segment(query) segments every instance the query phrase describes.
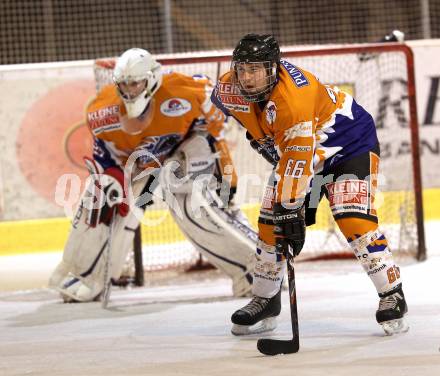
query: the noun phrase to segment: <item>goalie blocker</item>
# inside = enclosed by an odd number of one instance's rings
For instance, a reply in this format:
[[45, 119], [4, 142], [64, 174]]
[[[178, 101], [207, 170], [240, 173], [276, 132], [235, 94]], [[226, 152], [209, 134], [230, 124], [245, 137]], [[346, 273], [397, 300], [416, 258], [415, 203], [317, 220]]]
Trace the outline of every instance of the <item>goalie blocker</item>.
[[[239, 210], [223, 207], [223, 202], [215, 191], [215, 180], [213, 176], [216, 158], [210, 147], [206, 134], [200, 132], [193, 134], [181, 144], [174, 154], [161, 170], [158, 179], [174, 219], [179, 227], [196, 249], [214, 265], [232, 279], [234, 296], [244, 296], [250, 294], [257, 236]], [[96, 218], [96, 212], [92, 216], [91, 209], [86, 204], [90, 202], [90, 192], [95, 192], [97, 187], [93, 178], [85, 190], [76, 213], [62, 259], [50, 278], [49, 285], [58, 291], [66, 302], [86, 302], [96, 300], [101, 294], [104, 288], [105, 248], [108, 241], [108, 220], [93, 222], [91, 218]], [[143, 209], [131, 204], [128, 213], [117, 209], [113, 223], [113, 237], [111, 241], [111, 278], [115, 280], [120, 277], [128, 253], [132, 248], [135, 232], [143, 215]], [[143, 178], [132, 183], [133, 196], [138, 198], [151, 175], [147, 175]], [[106, 187], [118, 185], [116, 179], [105, 176], [101, 181], [101, 191], [106, 193]], [[109, 213], [104, 207], [99, 213]]]

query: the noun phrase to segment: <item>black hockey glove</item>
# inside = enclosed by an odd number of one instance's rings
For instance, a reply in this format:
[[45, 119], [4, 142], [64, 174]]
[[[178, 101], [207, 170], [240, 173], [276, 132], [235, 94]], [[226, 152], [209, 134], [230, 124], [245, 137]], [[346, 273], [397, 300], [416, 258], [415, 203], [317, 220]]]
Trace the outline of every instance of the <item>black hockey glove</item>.
[[274, 148], [272, 149], [274, 150], [268, 150], [265, 146], [261, 144], [252, 137], [248, 131], [246, 131], [246, 137], [247, 139], [250, 143], [251, 147], [255, 150], [267, 160], [265, 161], [267, 161], [274, 166], [276, 166], [279, 160], [279, 157]]
[[298, 255], [301, 251], [305, 241], [305, 236], [306, 230], [304, 214], [304, 207], [298, 208], [300, 209], [291, 210], [284, 208], [281, 204], [276, 203], [273, 210], [274, 232], [276, 240], [276, 246], [279, 252], [283, 253], [287, 256], [285, 253], [287, 249], [287, 245], [290, 245], [294, 257]]

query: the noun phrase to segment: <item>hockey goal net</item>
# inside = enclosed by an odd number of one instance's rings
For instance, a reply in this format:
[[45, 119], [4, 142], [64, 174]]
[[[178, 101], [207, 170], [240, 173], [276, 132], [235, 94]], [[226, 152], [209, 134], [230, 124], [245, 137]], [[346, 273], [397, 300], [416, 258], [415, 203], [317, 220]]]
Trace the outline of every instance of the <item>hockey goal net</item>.
[[[379, 188], [375, 201], [378, 207], [379, 222], [382, 230], [387, 236], [391, 248], [396, 255], [412, 256], [420, 260], [425, 258], [421, 177], [418, 142], [418, 128], [412, 51], [406, 45], [390, 43], [391, 44], [355, 45], [331, 48], [284, 49], [282, 57], [313, 73], [324, 83], [336, 85], [352, 94], [358, 102], [371, 113], [376, 122], [381, 149]], [[146, 211], [146, 218], [163, 220], [156, 226], [142, 226], [142, 238], [145, 270], [155, 270], [176, 267], [188, 267], [199, 261], [199, 256], [176, 227], [162, 202], [157, 199], [155, 204]], [[240, 179], [236, 198], [252, 223], [256, 227], [259, 204], [267, 177], [272, 168], [263, 159], [256, 156], [246, 140], [243, 128], [237, 125], [233, 119], [229, 119], [226, 134], [239, 177], [252, 176], [252, 181]], [[306, 244], [299, 258], [305, 259], [332, 258], [352, 254], [345, 239], [335, 225], [327, 203], [324, 198], [319, 207], [316, 224], [308, 228]], [[191, 55], [158, 58], [165, 70], [174, 70], [188, 75], [205, 74], [214, 80], [229, 69], [231, 53], [209, 56]], [[110, 83], [115, 59], [103, 59], [95, 61], [95, 74], [97, 90]]]

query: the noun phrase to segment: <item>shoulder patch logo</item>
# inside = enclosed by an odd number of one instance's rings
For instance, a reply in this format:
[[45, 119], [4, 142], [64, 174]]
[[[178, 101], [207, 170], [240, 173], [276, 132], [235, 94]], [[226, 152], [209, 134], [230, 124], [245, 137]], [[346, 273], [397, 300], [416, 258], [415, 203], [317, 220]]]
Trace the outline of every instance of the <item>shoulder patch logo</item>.
[[172, 117], [176, 117], [181, 116], [190, 111], [192, 107], [190, 102], [184, 99], [180, 98], [172, 98], [165, 101], [160, 105], [160, 112], [166, 116]]
[[266, 106], [266, 120], [269, 125], [275, 124], [274, 123], [276, 119], [276, 115], [277, 108], [274, 102], [273, 101], [269, 101]]
[[287, 71], [295, 84], [298, 88], [309, 85], [309, 83], [307, 79], [303, 73], [295, 66], [287, 61], [281, 59], [281, 63]]

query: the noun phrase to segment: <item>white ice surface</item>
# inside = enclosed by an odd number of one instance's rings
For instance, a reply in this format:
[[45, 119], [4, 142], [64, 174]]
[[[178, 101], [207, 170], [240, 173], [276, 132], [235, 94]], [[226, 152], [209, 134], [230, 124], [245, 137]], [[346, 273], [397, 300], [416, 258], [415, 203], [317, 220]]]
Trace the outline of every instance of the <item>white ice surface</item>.
[[[206, 273], [205, 277], [162, 286], [128, 290], [113, 291], [109, 310], [103, 310], [99, 303], [77, 304], [63, 304], [55, 293], [45, 289], [0, 293], [0, 375], [251, 375], [409, 375], [440, 375], [440, 276], [440, 257], [435, 256], [422, 263], [410, 263], [401, 267], [409, 309], [408, 320], [411, 328], [407, 334], [386, 338], [374, 318], [378, 300], [372, 284], [355, 261], [298, 263], [296, 267], [301, 348], [297, 354], [268, 357], [259, 354], [256, 348], [256, 337], [238, 338], [230, 334], [230, 314], [249, 300], [230, 298], [230, 282], [214, 273]], [[272, 335], [277, 338], [288, 338], [290, 334], [289, 310], [287, 292], [283, 292], [283, 307], [278, 327]]]

